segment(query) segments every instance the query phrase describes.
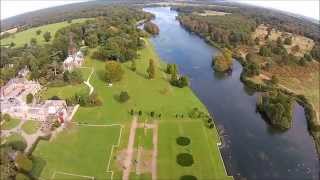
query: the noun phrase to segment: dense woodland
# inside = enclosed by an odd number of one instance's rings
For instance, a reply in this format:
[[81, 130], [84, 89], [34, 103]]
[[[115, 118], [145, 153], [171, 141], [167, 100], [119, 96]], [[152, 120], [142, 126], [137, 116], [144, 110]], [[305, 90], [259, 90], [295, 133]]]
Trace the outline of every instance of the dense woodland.
[[[268, 24], [277, 29], [283, 31], [306, 36], [314, 40], [316, 44], [310, 53], [313, 58], [319, 61], [320, 59], [320, 40], [319, 36], [320, 32], [319, 24], [303, 19], [298, 18], [276, 11], [256, 7], [244, 6], [237, 4], [226, 3], [221, 5], [228, 5], [236, 8], [225, 7], [221, 6], [211, 7], [174, 7], [180, 13], [178, 18], [181, 24], [189, 31], [194, 32], [221, 47], [226, 47], [231, 49], [240, 45], [253, 45], [257, 42], [249, 36], [256, 28], [260, 24]], [[210, 10], [231, 13], [221, 16], [201, 16], [192, 12], [196, 12], [200, 13], [205, 11], [203, 10]], [[282, 51], [278, 53], [285, 53], [278, 48], [274, 51]]]
[[[62, 85], [75, 79], [74, 82], [81, 82], [80, 76], [74, 73], [67, 74], [63, 75], [62, 63], [68, 55], [68, 49], [70, 46], [74, 46], [78, 49], [83, 46], [87, 46], [91, 48], [98, 48], [93, 54], [94, 57], [101, 60], [113, 60], [126, 61], [135, 58], [137, 55], [136, 51], [144, 45], [144, 41], [139, 37], [144, 36], [143, 32], [136, 28], [136, 22], [137, 22], [143, 19], [151, 19], [151, 15], [140, 10], [123, 6], [109, 6], [107, 10], [109, 16], [102, 16], [98, 17], [94, 20], [89, 20], [84, 23], [73, 24], [57, 31], [53, 38], [54, 38], [52, 44], [46, 45], [40, 45], [33, 39], [23, 47], [19, 48], [9, 47], [1, 47], [1, 61], [0, 65], [1, 75], [1, 84], [3, 84], [16, 75], [18, 70], [27, 65], [31, 71], [31, 79], [37, 79], [42, 84], [47, 84], [49, 81], [51, 85]], [[69, 41], [71, 37], [72, 41], [72, 45]]]

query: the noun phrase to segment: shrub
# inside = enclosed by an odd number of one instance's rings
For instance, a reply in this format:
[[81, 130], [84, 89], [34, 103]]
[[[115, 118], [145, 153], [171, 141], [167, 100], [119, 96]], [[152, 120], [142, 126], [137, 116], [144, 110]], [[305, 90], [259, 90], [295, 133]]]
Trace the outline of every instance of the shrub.
[[190, 175], [184, 175], [180, 177], [180, 180], [196, 180], [198, 179], [194, 176]]
[[61, 98], [55, 95], [50, 98], [48, 99], [53, 100], [61, 100]]
[[17, 141], [12, 141], [7, 144], [13, 148], [11, 149], [14, 149], [18, 151], [24, 151], [26, 149], [27, 145], [25, 141], [21, 140], [15, 140]]
[[158, 26], [155, 24], [149, 21], [150, 22], [145, 23], [144, 26], [144, 30], [153, 35], [155, 35], [159, 34], [159, 30], [160, 31]]
[[155, 116], [155, 112], [153, 110], [150, 114], [151, 117], [154, 117]]
[[107, 61], [105, 67], [105, 78], [108, 83], [116, 82], [121, 80], [124, 73], [124, 70], [122, 68], [120, 63], [115, 61]]
[[221, 72], [224, 72], [230, 70], [233, 63], [233, 61], [231, 53], [229, 50], [226, 49], [221, 52], [223, 53], [220, 53], [214, 57], [213, 56], [212, 63], [214, 70]]
[[186, 166], [190, 166], [194, 163], [193, 156], [191, 154], [185, 153], [181, 153], [179, 154], [178, 154], [176, 158], [177, 158], [176, 160], [179, 165], [186, 167]]
[[20, 152], [18, 152], [15, 158], [15, 162], [17, 165], [18, 169], [22, 171], [23, 172], [30, 172], [32, 168], [32, 161], [25, 156], [25, 155]]
[[49, 42], [50, 41], [52, 37], [50, 31], [49, 33], [48, 31], [44, 33], [43, 36], [44, 40], [47, 42]]
[[29, 93], [28, 95], [27, 93], [26, 100], [27, 104], [29, 104], [33, 102], [33, 98], [34, 98], [33, 94]]
[[139, 116], [143, 115], [142, 114], [142, 111], [141, 110], [138, 112]]
[[122, 91], [120, 94], [119, 98], [120, 102], [125, 102], [129, 100], [130, 98], [129, 94], [125, 91]]
[[292, 43], [292, 38], [291, 37], [287, 37], [286, 39], [285, 37], [284, 44], [289, 45], [293, 44]]
[[191, 141], [188, 137], [181, 137], [183, 136], [179, 137], [176, 139], [176, 142], [178, 145], [185, 146], [189, 145]]

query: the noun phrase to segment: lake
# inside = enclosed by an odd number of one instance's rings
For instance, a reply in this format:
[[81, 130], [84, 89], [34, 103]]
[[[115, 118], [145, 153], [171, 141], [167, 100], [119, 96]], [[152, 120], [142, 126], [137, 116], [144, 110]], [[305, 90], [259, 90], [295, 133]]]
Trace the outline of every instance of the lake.
[[285, 132], [280, 132], [270, 127], [266, 121], [256, 111], [256, 102], [258, 94], [245, 87], [240, 80], [241, 66], [237, 61], [234, 62], [232, 74], [226, 75], [216, 74], [211, 68], [211, 64], [212, 56], [220, 51], [207, 44], [199, 37], [185, 30], [176, 19], [177, 12], [167, 7], [153, 7], [151, 8], [144, 8], [145, 11], [153, 13], [157, 17], [152, 21], [160, 27], [160, 33], [157, 37], [150, 38], [157, 52], [162, 59], [168, 63], [176, 63], [179, 67], [180, 72], [190, 78], [192, 90], [205, 105], [209, 109], [210, 114], [214, 116], [215, 122], [221, 131], [224, 141], [224, 145], [221, 151], [229, 174], [238, 177], [245, 177], [248, 179], [271, 180], [276, 179], [284, 180], [288, 179], [293, 180], [303, 180], [307, 179], [318, 180], [320, 172], [319, 167], [319, 160], [312, 137], [308, 134], [306, 119], [304, 113], [304, 109], [299, 105], [295, 103], [294, 110], [294, 119], [293, 127]]

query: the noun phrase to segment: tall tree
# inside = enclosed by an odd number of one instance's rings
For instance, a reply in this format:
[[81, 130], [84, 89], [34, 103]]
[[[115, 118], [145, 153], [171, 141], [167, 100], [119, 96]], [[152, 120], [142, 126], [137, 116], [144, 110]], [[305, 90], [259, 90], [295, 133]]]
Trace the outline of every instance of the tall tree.
[[43, 36], [44, 40], [47, 42], [49, 42], [50, 41], [52, 37], [50, 31], [49, 33], [48, 31], [44, 33]]
[[149, 61], [149, 66], [147, 70], [150, 80], [151, 79], [155, 78], [155, 66], [154, 61], [155, 60], [151, 59]]

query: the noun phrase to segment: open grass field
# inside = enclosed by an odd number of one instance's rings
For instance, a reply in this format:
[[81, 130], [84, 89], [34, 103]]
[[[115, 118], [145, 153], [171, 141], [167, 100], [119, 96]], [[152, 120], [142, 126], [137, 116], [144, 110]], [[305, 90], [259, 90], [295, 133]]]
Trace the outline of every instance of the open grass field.
[[[233, 179], [226, 177], [226, 173], [224, 169], [223, 162], [218, 148], [216, 143], [220, 141], [217, 132], [210, 130], [204, 126], [203, 120], [195, 119], [190, 120], [173, 120], [169, 122], [161, 122], [159, 130], [159, 157], [158, 159], [159, 171], [158, 175], [159, 179], [180, 179], [181, 176], [186, 175], [191, 175], [197, 177], [197, 179]], [[188, 153], [192, 155], [194, 160], [194, 165], [187, 167], [183, 167], [176, 163], [177, 155], [181, 153]], [[181, 136], [187, 137], [191, 140], [190, 144], [186, 146], [177, 145], [176, 139]]]
[[40, 126], [40, 122], [35, 120], [36, 121], [30, 120], [27, 121], [23, 124], [21, 128], [22, 128], [23, 131], [27, 134], [32, 134], [36, 133]]
[[63, 99], [64, 99], [68, 98], [72, 96], [76, 93], [88, 92], [88, 88], [85, 84], [81, 83], [81, 84], [74, 85], [70, 85], [59, 87], [51, 87], [47, 89], [48, 90], [42, 92], [41, 97], [43, 99], [48, 99], [52, 97], [53, 96], [57, 96]]
[[[56, 23], [42, 26], [29, 29], [13, 34], [7, 38], [1, 39], [1, 45], [6, 45], [12, 43], [10, 42], [14, 42], [18, 48], [19, 47], [20, 47], [27, 43], [29, 43], [31, 38], [36, 38], [38, 43], [41, 44], [47, 43], [44, 41], [43, 34], [43, 33], [48, 32], [46, 31], [50, 32], [52, 37], [54, 37], [55, 32], [60, 29], [69, 25], [70, 25], [67, 21], [63, 21], [65, 22]], [[82, 18], [80, 19], [76, 19], [72, 20], [72, 23], [79, 23], [84, 22], [90, 18]], [[41, 30], [43, 32], [39, 35], [37, 35], [36, 32], [37, 30]]]
[[[112, 87], [107, 87], [103, 78], [104, 72], [104, 62], [92, 59], [90, 56], [86, 57], [85, 67], [94, 67], [94, 72], [90, 81], [103, 102], [102, 106], [94, 107], [80, 107], [72, 120], [83, 125], [91, 125], [120, 124], [124, 127], [121, 140], [120, 147], [115, 149], [111, 157], [112, 163], [110, 170], [114, 172], [114, 179], [122, 179], [122, 171], [117, 163], [115, 158], [119, 151], [123, 151], [127, 146], [132, 117], [129, 112], [132, 108], [136, 111], [142, 110], [143, 114], [139, 119], [140, 123], [150, 119], [149, 115], [151, 111], [162, 115], [160, 119], [156, 120], [159, 124], [159, 135], [157, 168], [158, 174], [158, 179], [178, 179], [183, 175], [190, 174], [195, 176], [199, 179], [214, 177], [218, 179], [233, 179], [226, 174], [220, 153], [216, 144], [219, 140], [216, 130], [211, 131], [205, 127], [204, 122], [200, 120], [176, 119], [175, 117], [176, 113], [183, 114], [185, 118], [190, 111], [196, 107], [205, 112], [208, 112], [204, 106], [193, 93], [190, 88], [177, 88], [170, 85], [167, 76], [163, 70], [165, 66], [158, 57], [148, 40], [146, 46], [143, 50], [139, 51], [139, 58], [136, 58], [137, 72], [130, 71], [130, 62], [122, 64], [125, 71], [123, 79], [119, 83], [114, 83]], [[59, 171], [86, 176], [93, 176], [99, 179], [107, 177], [106, 166], [112, 145], [116, 144], [120, 129], [111, 127], [105, 128], [98, 126], [83, 127], [75, 126], [75, 127], [60, 134], [51, 142], [41, 141], [33, 154], [38, 161], [37, 165], [32, 172], [39, 177], [51, 177], [55, 171]], [[176, 163], [176, 155], [187, 150], [176, 144], [176, 138], [181, 135], [191, 137], [192, 143], [187, 147], [192, 155], [195, 161], [194, 165], [190, 167], [182, 167]], [[139, 144], [143, 145], [147, 149], [152, 148], [152, 130], [148, 130], [145, 136], [142, 128], [138, 128], [137, 131], [135, 147]], [[154, 59], [157, 65], [156, 72], [156, 78], [152, 80], [148, 79], [146, 70], [148, 66], [150, 58]], [[121, 91], [128, 91], [130, 98], [126, 103], [119, 103], [118, 98]], [[129, 178], [136, 179], [150, 179], [151, 174], [136, 175], [135, 173], [131, 173]], [[70, 91], [74, 91], [70, 86]], [[50, 87], [47, 91], [51, 91]], [[64, 94], [64, 90], [60, 91]]]
[[11, 118], [11, 119], [12, 120], [8, 121], [3, 122], [3, 123], [0, 127], [2, 130], [9, 130], [14, 128], [19, 125], [20, 121], [20, 120], [15, 118]]
[[[89, 176], [94, 177], [97, 179], [109, 179], [111, 175], [106, 172], [110, 153], [112, 145], [117, 143], [119, 136], [120, 126], [102, 126], [98, 127], [94, 126], [79, 126], [75, 125], [69, 129], [62, 132], [50, 142], [46, 141], [40, 141], [37, 147], [33, 153], [35, 165], [32, 171], [33, 176], [49, 179], [56, 174], [54, 179], [58, 179], [62, 176], [66, 177], [67, 175], [60, 174], [56, 172], [60, 172], [74, 174], [81, 176]], [[76, 176], [68, 176], [72, 179], [77, 178]]]

